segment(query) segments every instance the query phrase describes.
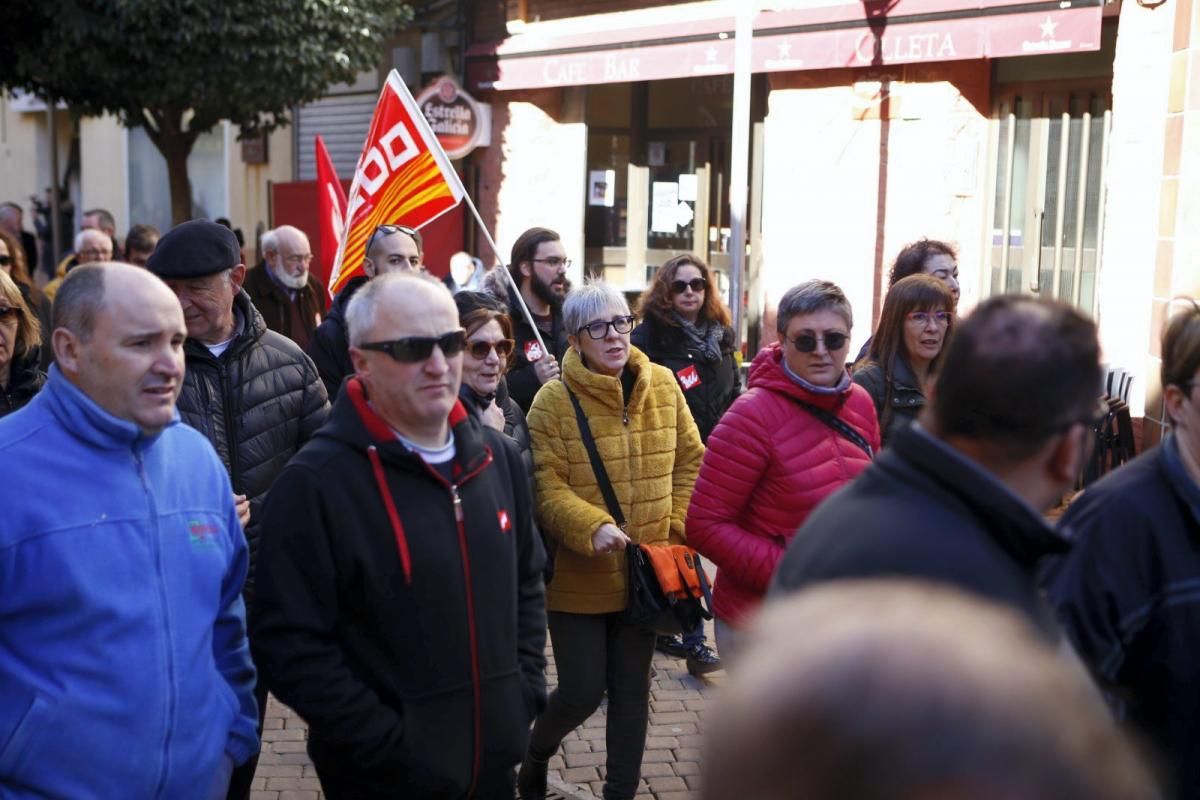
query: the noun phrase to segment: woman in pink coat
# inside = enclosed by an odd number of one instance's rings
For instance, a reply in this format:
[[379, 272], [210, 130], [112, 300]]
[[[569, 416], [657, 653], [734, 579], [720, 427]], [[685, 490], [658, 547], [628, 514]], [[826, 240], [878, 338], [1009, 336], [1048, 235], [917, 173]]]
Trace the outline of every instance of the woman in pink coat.
[[866, 469], [881, 440], [873, 402], [865, 390], [852, 383], [845, 367], [852, 324], [851, 308], [843, 292], [831, 282], [812, 280], [790, 289], [779, 303], [777, 322], [780, 341], [762, 350], [751, 365], [747, 391], [737, 399], [712, 432], [688, 512], [686, 527], [688, 543], [718, 566], [714, 590], [717, 647], [723, 658], [736, 652], [738, 632], [757, 609], [789, 541], [818, 503]]

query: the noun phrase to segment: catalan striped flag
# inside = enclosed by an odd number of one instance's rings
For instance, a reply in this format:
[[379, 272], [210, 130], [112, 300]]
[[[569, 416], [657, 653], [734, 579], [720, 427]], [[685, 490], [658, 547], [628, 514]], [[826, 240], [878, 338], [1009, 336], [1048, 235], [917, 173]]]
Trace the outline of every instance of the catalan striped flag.
[[328, 284], [329, 296], [335, 296], [350, 278], [361, 273], [366, 244], [379, 224], [399, 224], [418, 229], [457, 206], [465, 196], [464, 187], [408, 89], [394, 69], [385, 83], [352, 182], [348, 200], [346, 233], [339, 247]]

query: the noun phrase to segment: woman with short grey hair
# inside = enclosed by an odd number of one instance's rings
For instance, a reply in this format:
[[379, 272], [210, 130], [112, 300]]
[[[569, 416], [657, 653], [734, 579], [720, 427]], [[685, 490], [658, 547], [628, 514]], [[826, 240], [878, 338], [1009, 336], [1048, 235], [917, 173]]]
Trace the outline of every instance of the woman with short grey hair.
[[[570, 348], [563, 359], [562, 379], [542, 385], [527, 416], [534, 452], [537, 518], [542, 531], [554, 544], [554, 578], [545, 595], [559, 684], [534, 726], [517, 781], [521, 800], [545, 798], [548, 763], [564, 737], [592, 714], [608, 694], [605, 800], [632, 800], [637, 790], [648, 722], [650, 666], [656, 635], [625, 620], [628, 597], [625, 547], [637, 544], [675, 544], [683, 542], [685, 514], [703, 453], [699, 434], [674, 375], [629, 344], [634, 319], [621, 292], [606, 283], [592, 283], [569, 293], [562, 310]], [[585, 443], [585, 431], [590, 432], [619, 508], [608, 507]]]
[[843, 291], [829, 281], [811, 280], [790, 289], [780, 301], [777, 313], [779, 341], [763, 349], [751, 364], [747, 391], [729, 408], [710, 436], [687, 521], [688, 542], [719, 567], [713, 591], [717, 646], [726, 665], [737, 654], [739, 632], [753, 617], [790, 539], [818, 503], [864, 470], [881, 444], [874, 404], [865, 389], [851, 382], [846, 366], [853, 315]]

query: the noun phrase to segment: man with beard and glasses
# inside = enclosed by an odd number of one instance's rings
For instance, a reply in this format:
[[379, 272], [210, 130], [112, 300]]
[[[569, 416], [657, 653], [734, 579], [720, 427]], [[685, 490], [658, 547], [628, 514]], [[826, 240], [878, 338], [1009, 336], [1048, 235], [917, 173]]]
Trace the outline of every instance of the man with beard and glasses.
[[269, 329], [289, 338], [303, 349], [307, 347], [315, 329], [320, 324], [325, 305], [324, 288], [309, 270], [313, 257], [307, 234], [291, 225], [283, 225], [264, 234], [262, 240], [264, 263], [248, 273], [244, 287]]
[[510, 395], [526, 414], [538, 391], [545, 382], [558, 379], [560, 374], [559, 362], [568, 348], [567, 333], [562, 324], [561, 305], [571, 286], [565, 274], [571, 263], [557, 233], [545, 228], [535, 227], [524, 232], [513, 245], [509, 271], [541, 334], [544, 350], [526, 316], [519, 312], [520, 306], [511, 285], [492, 291], [507, 301], [508, 308], [513, 310], [512, 319], [516, 344], [513, 356], [513, 365], [506, 377]]

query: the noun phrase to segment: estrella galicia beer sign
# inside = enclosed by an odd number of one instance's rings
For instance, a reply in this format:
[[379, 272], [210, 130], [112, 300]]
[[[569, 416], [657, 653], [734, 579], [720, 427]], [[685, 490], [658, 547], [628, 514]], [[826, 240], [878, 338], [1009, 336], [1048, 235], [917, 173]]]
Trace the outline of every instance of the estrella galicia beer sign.
[[490, 106], [478, 102], [459, 87], [455, 81], [448, 77], [442, 77], [423, 90], [417, 97], [417, 104], [428, 121], [433, 132], [449, 158], [456, 159], [464, 157], [477, 147], [490, 145], [491, 123]]

